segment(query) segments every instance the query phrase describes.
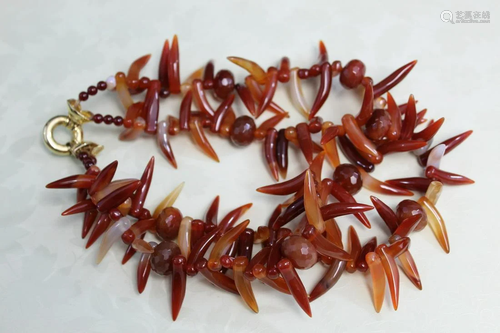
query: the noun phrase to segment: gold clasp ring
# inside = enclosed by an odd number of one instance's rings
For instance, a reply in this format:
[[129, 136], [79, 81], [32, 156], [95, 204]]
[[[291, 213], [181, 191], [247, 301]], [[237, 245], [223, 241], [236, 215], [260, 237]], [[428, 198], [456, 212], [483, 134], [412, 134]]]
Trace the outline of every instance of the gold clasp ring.
[[[82, 125], [92, 119], [92, 113], [88, 111], [82, 111], [80, 105], [77, 100], [70, 99], [68, 102], [68, 116], [57, 116], [49, 120], [44, 127], [43, 132], [44, 141], [47, 147], [55, 154], [65, 156], [72, 155], [76, 157], [80, 152], [84, 151], [96, 155], [103, 149], [103, 147], [94, 143], [84, 141]], [[61, 144], [56, 141], [54, 137], [54, 131], [58, 126], [63, 126], [71, 131], [72, 136], [71, 141], [65, 144]]]

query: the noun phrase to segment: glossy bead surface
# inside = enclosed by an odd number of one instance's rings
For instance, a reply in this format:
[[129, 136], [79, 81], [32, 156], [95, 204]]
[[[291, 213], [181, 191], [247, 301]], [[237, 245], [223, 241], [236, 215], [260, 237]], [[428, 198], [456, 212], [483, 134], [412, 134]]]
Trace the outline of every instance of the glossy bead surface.
[[254, 120], [248, 116], [240, 116], [235, 120], [231, 129], [230, 140], [231, 138], [232, 143], [238, 146], [246, 146], [252, 143], [254, 138], [254, 134], [256, 127]]
[[176, 239], [178, 234], [180, 223], [183, 217], [181, 212], [177, 208], [171, 207], [167, 207], [159, 215], [156, 220], [156, 230], [157, 234], [161, 239], [166, 240], [171, 240]]
[[333, 174], [333, 180], [340, 185], [347, 191], [352, 195], [356, 194], [361, 188], [363, 183], [361, 177], [360, 173], [356, 167], [350, 164], [340, 164], [335, 170]]
[[360, 85], [365, 74], [366, 69], [364, 63], [359, 60], [352, 60], [345, 65], [340, 74], [340, 82], [345, 89], [351, 89], [355, 88]]
[[214, 91], [215, 95], [221, 99], [226, 99], [229, 95], [234, 89], [235, 83], [233, 74], [227, 70], [220, 70], [216, 75], [214, 81]]
[[371, 117], [366, 124], [365, 132], [367, 137], [373, 140], [381, 140], [385, 135], [389, 129], [391, 124], [391, 120], [390, 116], [386, 110], [380, 109], [375, 109]]
[[313, 266], [317, 261], [317, 253], [316, 249], [312, 243], [308, 240], [300, 236], [297, 235], [293, 235], [285, 239], [281, 247], [281, 251], [283, 255], [289, 259], [293, 264], [295, 268], [300, 269], [307, 269]]
[[398, 205], [396, 209], [396, 214], [398, 219], [398, 223], [400, 223], [405, 220], [405, 219], [418, 214], [422, 214], [422, 218], [419, 224], [416, 226], [415, 231], [419, 231], [423, 229], [427, 224], [427, 215], [425, 211], [421, 205], [417, 202], [412, 200], [402, 200]]
[[171, 241], [163, 241], [155, 247], [154, 252], [151, 257], [151, 268], [157, 273], [161, 275], [169, 275], [172, 271], [172, 261], [175, 256], [182, 254], [177, 244]]

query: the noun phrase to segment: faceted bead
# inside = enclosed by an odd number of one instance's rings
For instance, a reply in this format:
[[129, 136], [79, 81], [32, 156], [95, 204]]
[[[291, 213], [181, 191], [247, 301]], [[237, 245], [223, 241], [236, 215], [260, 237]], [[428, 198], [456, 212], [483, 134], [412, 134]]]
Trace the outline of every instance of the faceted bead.
[[181, 253], [179, 248], [175, 242], [169, 241], [163, 241], [155, 247], [154, 252], [151, 257], [151, 268], [157, 273], [161, 275], [169, 275], [172, 271], [172, 262], [173, 258]]
[[230, 138], [233, 143], [238, 146], [247, 146], [253, 141], [254, 137], [254, 132], [256, 128], [255, 122], [251, 117], [247, 116], [242, 116], [237, 118], [234, 122], [231, 130], [231, 134]]
[[307, 269], [313, 266], [317, 261], [317, 253], [316, 249], [312, 243], [308, 240], [300, 236], [296, 235], [293, 235], [285, 239], [281, 247], [281, 251], [283, 255], [292, 261], [294, 267], [300, 269]]
[[366, 124], [366, 136], [373, 140], [380, 140], [384, 137], [388, 130], [391, 124], [391, 119], [389, 114], [386, 110], [380, 109], [375, 109], [371, 117]]
[[399, 223], [400, 223], [407, 218], [418, 214], [422, 214], [422, 218], [419, 224], [416, 226], [415, 231], [419, 231], [423, 229], [427, 224], [427, 215], [425, 211], [421, 205], [417, 202], [412, 200], [402, 200], [398, 205], [396, 209], [396, 213]]
[[365, 74], [366, 69], [364, 63], [359, 60], [352, 60], [347, 64], [345, 65], [341, 72], [340, 77], [340, 82], [344, 88], [349, 89], [353, 89], [360, 85]]
[[182, 220], [182, 214], [177, 208], [171, 207], [167, 207], [159, 215], [156, 220], [156, 230], [157, 234], [161, 239], [166, 240], [173, 240], [177, 238], [181, 220]]
[[234, 89], [235, 83], [233, 75], [230, 71], [226, 70], [220, 70], [215, 77], [214, 84], [214, 91], [217, 97], [221, 99], [226, 99], [229, 95]]
[[347, 191], [352, 195], [356, 194], [361, 189], [362, 185], [362, 181], [361, 176], [358, 170], [354, 165], [348, 164], [340, 164], [335, 170], [333, 174], [333, 180], [340, 185]]

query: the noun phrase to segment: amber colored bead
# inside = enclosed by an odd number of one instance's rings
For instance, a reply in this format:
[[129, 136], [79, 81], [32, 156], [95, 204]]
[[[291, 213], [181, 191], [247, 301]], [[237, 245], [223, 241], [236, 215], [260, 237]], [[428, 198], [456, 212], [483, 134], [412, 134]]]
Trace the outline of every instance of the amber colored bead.
[[282, 254], [292, 262], [294, 267], [298, 269], [307, 269], [311, 267], [316, 263], [318, 258], [316, 248], [309, 240], [297, 235], [293, 235], [284, 240], [282, 244], [281, 249]]
[[97, 87], [93, 86], [89, 86], [87, 90], [87, 93], [92, 96], [96, 95], [98, 92], [98, 91]]
[[156, 220], [156, 231], [159, 237], [164, 240], [173, 240], [177, 238], [181, 220], [182, 220], [182, 214], [177, 208], [171, 207], [167, 207], [159, 215]]
[[309, 70], [305, 69], [299, 69], [298, 72], [298, 77], [301, 79], [307, 79], [310, 75]]
[[366, 69], [364, 63], [359, 60], [351, 60], [342, 70], [340, 74], [340, 82], [344, 88], [349, 89], [353, 89], [360, 85], [365, 74]]
[[97, 89], [101, 91], [103, 91], [107, 89], [107, 83], [104, 81], [99, 81], [97, 84]]
[[423, 229], [427, 224], [427, 216], [426, 212], [423, 208], [418, 202], [411, 200], [402, 200], [398, 205], [396, 209], [396, 214], [398, 219], [398, 223], [400, 223], [407, 218], [418, 214], [422, 214], [422, 218], [420, 222], [414, 230], [419, 231]]
[[89, 96], [87, 92], [81, 92], [79, 95], [79, 99], [80, 101], [84, 101], [88, 100], [88, 99]]
[[139, 87], [139, 80], [137, 79], [129, 79], [126, 81], [127, 87], [131, 90], [137, 90]]
[[231, 131], [230, 138], [233, 144], [240, 146], [247, 146], [252, 142], [254, 138], [254, 134], [256, 127], [254, 120], [248, 116], [242, 116], [235, 119]]
[[285, 132], [285, 136], [287, 140], [292, 141], [296, 141], [297, 139], [297, 135], [295, 127], [291, 127], [293, 126], [286, 128]]
[[376, 109], [366, 124], [366, 128], [365, 132], [367, 137], [373, 140], [381, 140], [386, 134], [391, 124], [391, 119], [389, 114], [386, 110], [380, 109]]
[[348, 164], [340, 164], [334, 171], [333, 176], [333, 180], [344, 188], [348, 192], [352, 195], [356, 194], [361, 188], [363, 183], [362, 182], [361, 176], [358, 170], [354, 165]]
[[342, 66], [340, 61], [336, 60], [337, 61], [332, 62], [331, 69], [332, 73], [332, 77], [334, 77], [340, 74], [342, 70]]
[[322, 127], [322, 120], [320, 117], [316, 117], [312, 119], [311, 119], [310, 123], [309, 121], [308, 128], [310, 133], [318, 133], [321, 131]]
[[226, 99], [229, 95], [234, 89], [235, 83], [233, 74], [227, 70], [220, 70], [216, 75], [214, 79], [214, 91], [215, 95], [221, 99]]
[[174, 257], [181, 254], [180, 249], [177, 244], [171, 241], [163, 241], [155, 247], [154, 252], [151, 257], [151, 266], [152, 270], [161, 275], [169, 275], [172, 271], [172, 261]]

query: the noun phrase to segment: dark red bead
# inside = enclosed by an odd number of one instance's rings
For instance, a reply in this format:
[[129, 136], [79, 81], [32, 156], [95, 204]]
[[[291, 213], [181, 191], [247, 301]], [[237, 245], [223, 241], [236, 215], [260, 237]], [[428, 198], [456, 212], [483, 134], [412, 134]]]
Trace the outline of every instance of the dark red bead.
[[365, 131], [367, 137], [373, 140], [381, 140], [385, 136], [391, 125], [391, 119], [389, 114], [386, 110], [382, 109], [375, 109], [372, 115], [366, 124]]
[[156, 219], [156, 230], [157, 234], [161, 239], [166, 240], [172, 240], [177, 238], [178, 233], [181, 221], [183, 217], [181, 212], [177, 208], [171, 207], [166, 207], [160, 214]]
[[88, 96], [89, 97], [87, 92], [81, 92], [79, 95], [79, 99], [80, 101], [84, 101], [88, 100]]
[[340, 82], [344, 88], [349, 89], [353, 89], [360, 85], [362, 81], [365, 74], [366, 69], [364, 63], [359, 60], [351, 60], [342, 70], [340, 74]]
[[396, 214], [398, 219], [398, 223], [402, 223], [405, 219], [418, 214], [422, 214], [422, 218], [420, 222], [414, 230], [418, 231], [422, 230], [428, 224], [427, 215], [425, 211], [419, 203], [415, 201], [407, 199], [400, 202], [396, 209]]
[[254, 138], [254, 134], [256, 127], [254, 120], [248, 116], [241, 116], [236, 118], [232, 126], [231, 131], [230, 138], [233, 143], [238, 146], [246, 146], [250, 144]]
[[88, 155], [86, 152], [81, 152], [78, 156], [79, 159], [82, 160], [88, 159], [89, 156]]
[[358, 170], [354, 165], [350, 164], [340, 164], [334, 171], [333, 176], [333, 180], [344, 188], [348, 192], [353, 195], [357, 193], [361, 189], [362, 185], [362, 181], [361, 176]]
[[113, 123], [114, 121], [114, 120], [113, 116], [109, 115], [105, 115], [107, 116], [104, 116], [103, 121], [104, 119], [104, 123], [108, 125]]
[[316, 64], [311, 67], [309, 71], [309, 75], [315, 77], [313, 76], [318, 76], [320, 74], [321, 70], [321, 69], [320, 65]]
[[164, 99], [170, 96], [170, 91], [164, 88], [163, 87], [160, 91], [159, 97]]
[[149, 210], [145, 208], [143, 208], [140, 213], [139, 218], [139, 220], [149, 219], [151, 218], [151, 214]]
[[100, 114], [95, 114], [93, 117], [93, 121], [97, 124], [102, 123], [103, 119], [103, 116]]
[[150, 83], [150, 79], [146, 77], [142, 77], [139, 81], [139, 88], [142, 89], [147, 89], [149, 87]]
[[305, 69], [299, 69], [298, 72], [298, 77], [301, 79], [306, 79], [308, 78], [310, 74], [309, 75], [309, 70]]
[[230, 71], [226, 70], [220, 70], [217, 74], [214, 79], [214, 91], [215, 95], [221, 99], [226, 99], [229, 95], [234, 89], [235, 84], [233, 75]]
[[114, 118], [114, 123], [116, 126], [120, 126], [123, 125], [124, 119], [123, 121], [123, 117], [119, 116], [118, 116]]
[[89, 86], [87, 91], [89, 95], [93, 96], [97, 94], [98, 92], [98, 91], [97, 87], [93, 86]]
[[152, 270], [161, 275], [169, 275], [172, 271], [172, 261], [174, 257], [181, 254], [180, 250], [177, 244], [171, 241], [163, 241], [155, 247], [154, 252], [151, 257], [150, 261]]
[[131, 128], [133, 125], [133, 120], [131, 119], [125, 119], [123, 123], [124, 127], [127, 128]]
[[138, 89], [139, 87], [139, 80], [135, 79], [131, 79], [133, 80], [127, 80], [127, 82], [126, 82], [129, 89], [134, 90]]
[[97, 89], [101, 91], [103, 91], [107, 89], [107, 83], [103, 81], [99, 81], [97, 84]]

